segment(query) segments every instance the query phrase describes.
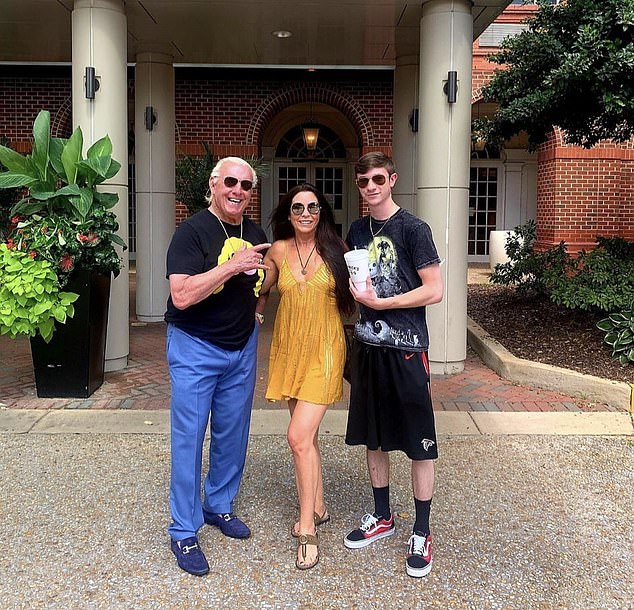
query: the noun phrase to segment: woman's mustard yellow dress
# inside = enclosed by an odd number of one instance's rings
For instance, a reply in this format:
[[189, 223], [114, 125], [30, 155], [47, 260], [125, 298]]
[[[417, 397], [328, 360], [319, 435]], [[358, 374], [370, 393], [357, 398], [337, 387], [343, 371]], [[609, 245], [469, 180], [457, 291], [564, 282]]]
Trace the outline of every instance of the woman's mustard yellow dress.
[[334, 278], [324, 262], [307, 281], [298, 282], [293, 275], [285, 257], [280, 270], [277, 284], [280, 300], [274, 325], [270, 352], [268, 385], [266, 395], [267, 400], [279, 400], [291, 398], [318, 404], [330, 404], [342, 398], [343, 388], [342, 374], [345, 357], [345, 340], [342, 322], [336, 303]]

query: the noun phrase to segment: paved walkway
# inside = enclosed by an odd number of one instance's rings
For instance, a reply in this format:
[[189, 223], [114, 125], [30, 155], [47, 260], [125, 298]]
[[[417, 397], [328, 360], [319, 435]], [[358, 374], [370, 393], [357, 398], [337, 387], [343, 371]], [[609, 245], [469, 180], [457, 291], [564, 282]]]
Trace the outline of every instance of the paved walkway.
[[[243, 542], [226, 538], [215, 528], [205, 526], [198, 532], [212, 572], [200, 579], [178, 570], [165, 532], [168, 522], [169, 440], [164, 434], [1, 434], [2, 492], [0, 535], [7, 549], [0, 556], [0, 597], [3, 609], [42, 610], [214, 608], [232, 610], [368, 609], [547, 610], [631, 610], [634, 588], [631, 572], [634, 542], [631, 508], [634, 503], [634, 448], [630, 439], [619, 437], [535, 435], [439, 436], [440, 453], [431, 519], [434, 542], [434, 567], [428, 578], [412, 579], [404, 573], [404, 555], [413, 517], [409, 463], [397, 452], [391, 462], [391, 504], [396, 517], [396, 535], [356, 552], [345, 548], [341, 539], [372, 504], [363, 449], [346, 447], [340, 436], [322, 435], [320, 443], [324, 466], [324, 487], [332, 522], [320, 528], [321, 562], [307, 573], [294, 569], [295, 543], [288, 531], [298, 512], [292, 463], [285, 437], [278, 435], [252, 435], [245, 474], [235, 510], [253, 529], [253, 537]], [[85, 422], [104, 416], [127, 416], [122, 411], [39, 411], [43, 419], [81, 417]], [[562, 415], [593, 418], [603, 414], [574, 414], [537, 414], [541, 418]], [[506, 418], [525, 415], [514, 413], [473, 414]], [[6, 409], [1, 415], [30, 413]]]
[[[165, 325], [161, 323], [146, 324], [138, 322], [132, 313], [130, 331], [130, 348], [129, 365], [125, 370], [106, 374], [105, 383], [88, 399], [43, 399], [36, 396], [29, 344], [25, 339], [13, 340], [0, 336], [0, 406], [12, 409], [124, 409], [147, 410], [168, 409], [170, 392], [168, 372], [165, 360]], [[451, 376], [434, 376], [432, 383], [435, 411], [474, 412], [613, 412], [628, 410], [626, 404], [614, 406], [572, 397], [562, 391], [544, 390], [517, 384], [503, 379], [486, 366], [472, 350], [468, 349], [464, 372]], [[270, 404], [264, 399], [268, 369], [268, 353], [276, 304], [276, 300], [272, 297], [267, 310], [266, 321], [262, 329], [258, 352], [258, 375], [254, 403], [254, 409], [276, 408], [280, 405]], [[484, 269], [472, 268], [470, 272], [471, 281], [482, 281], [486, 276]], [[346, 409], [349, 390], [348, 384], [344, 383], [344, 399], [334, 405], [333, 409]], [[131, 273], [131, 311], [134, 312], [134, 288], [135, 274]]]
[[550, 392], [534, 390], [501, 380], [470, 353], [463, 374], [433, 379], [440, 451], [431, 521], [434, 544], [434, 568], [426, 579], [412, 579], [404, 573], [404, 555], [413, 517], [409, 461], [396, 451], [391, 461], [391, 505], [396, 518], [396, 535], [356, 552], [343, 547], [342, 537], [372, 505], [363, 447], [345, 447], [342, 437], [346, 419], [345, 400], [328, 411], [320, 430], [325, 494], [332, 521], [320, 529], [321, 562], [305, 573], [294, 569], [295, 542], [287, 533], [298, 512], [292, 463], [284, 433], [289, 419], [286, 408], [263, 401], [270, 314], [260, 346], [260, 370], [246, 469], [234, 510], [250, 524], [254, 535], [247, 541], [228, 540], [214, 528], [204, 526], [198, 534], [211, 566], [210, 575], [199, 579], [178, 570], [168, 545], [169, 436], [168, 383], [164, 355], [164, 326], [132, 324], [130, 365], [126, 371], [107, 375], [106, 382], [88, 401], [35, 399], [28, 342], [0, 339], [0, 448], [2, 494], [0, 536], [11, 550], [0, 555], [0, 597], [4, 609], [234, 608], [257, 609], [443, 609], [487, 610], [548, 608], [631, 610], [634, 586], [628, 566], [633, 560], [634, 451], [631, 415]]

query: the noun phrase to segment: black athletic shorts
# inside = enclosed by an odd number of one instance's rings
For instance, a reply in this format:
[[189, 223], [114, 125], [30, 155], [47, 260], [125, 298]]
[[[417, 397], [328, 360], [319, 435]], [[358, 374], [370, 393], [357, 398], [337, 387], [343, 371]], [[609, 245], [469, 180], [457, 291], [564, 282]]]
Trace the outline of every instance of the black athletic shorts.
[[396, 349], [364, 344], [354, 339], [352, 349], [352, 374], [349, 412], [345, 442], [349, 445], [366, 445], [368, 449], [388, 451], [397, 450], [403, 451], [412, 461], [438, 458], [434, 416], [432, 407], [429, 366], [426, 352], [409, 352]]

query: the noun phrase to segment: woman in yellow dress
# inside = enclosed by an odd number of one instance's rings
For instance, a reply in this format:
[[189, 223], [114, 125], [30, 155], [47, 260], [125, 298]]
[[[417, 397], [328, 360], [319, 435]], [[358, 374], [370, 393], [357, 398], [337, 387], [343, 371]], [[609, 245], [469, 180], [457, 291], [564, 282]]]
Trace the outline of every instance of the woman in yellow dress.
[[262, 314], [270, 288], [277, 283], [280, 299], [272, 337], [266, 398], [270, 400], [287, 400], [291, 417], [287, 437], [293, 457], [300, 509], [299, 521], [293, 525], [291, 532], [298, 540], [296, 567], [300, 569], [312, 568], [319, 560], [318, 540], [316, 527], [330, 520], [324, 499], [321, 457], [318, 442], [319, 426], [329, 405], [342, 398], [345, 343], [342, 316], [354, 313], [355, 304], [349, 289], [348, 272], [343, 256], [347, 246], [337, 234], [332, 209], [323, 195], [313, 185], [303, 184], [293, 188], [282, 199], [273, 213], [271, 223], [275, 240], [264, 259], [264, 264], [269, 266], [256, 311]]

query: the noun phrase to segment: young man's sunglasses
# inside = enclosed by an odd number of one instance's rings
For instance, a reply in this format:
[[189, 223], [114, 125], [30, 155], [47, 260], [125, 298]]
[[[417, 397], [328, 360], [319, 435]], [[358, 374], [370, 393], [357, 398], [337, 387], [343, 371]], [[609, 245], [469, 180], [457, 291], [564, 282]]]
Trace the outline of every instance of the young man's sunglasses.
[[239, 180], [234, 177], [228, 176], [223, 179], [224, 186], [228, 188], [232, 188], [236, 186], [239, 181], [241, 186], [242, 190], [247, 191], [251, 190], [253, 187], [253, 182], [249, 180]]
[[320, 204], [313, 202], [305, 206], [301, 203], [293, 203], [291, 206], [291, 210], [292, 214], [296, 216], [301, 216], [306, 208], [311, 215], [316, 215], [320, 212], [321, 208]]
[[382, 185], [386, 183], [386, 178], [384, 174], [376, 174], [370, 177], [372, 178], [365, 177], [361, 177], [356, 180], [356, 183], [359, 188], [366, 188], [371, 180], [378, 185]]

